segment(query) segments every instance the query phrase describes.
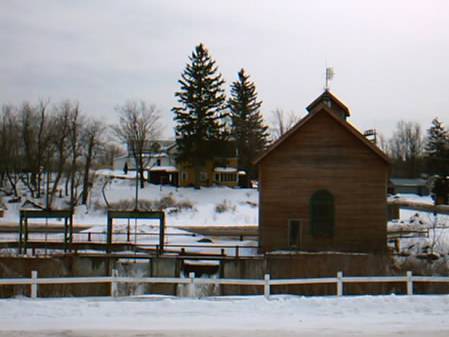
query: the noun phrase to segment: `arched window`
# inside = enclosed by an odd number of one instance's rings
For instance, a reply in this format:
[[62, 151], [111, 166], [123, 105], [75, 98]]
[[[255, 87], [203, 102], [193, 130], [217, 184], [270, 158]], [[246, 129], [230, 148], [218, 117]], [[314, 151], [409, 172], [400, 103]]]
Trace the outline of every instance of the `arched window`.
[[310, 201], [310, 220], [311, 232], [313, 236], [333, 236], [335, 231], [335, 204], [333, 195], [329, 191], [325, 190], [319, 190], [312, 195]]

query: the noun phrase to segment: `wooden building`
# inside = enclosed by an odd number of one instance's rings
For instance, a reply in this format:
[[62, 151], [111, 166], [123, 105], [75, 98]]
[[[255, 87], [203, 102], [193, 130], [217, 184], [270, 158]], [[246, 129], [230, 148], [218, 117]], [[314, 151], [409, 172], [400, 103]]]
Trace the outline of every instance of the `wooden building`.
[[386, 196], [390, 164], [387, 158], [379, 148], [368, 140], [347, 121], [351, 111], [337, 98], [327, 90], [307, 107], [308, 115], [302, 119], [291, 129], [273, 144], [256, 162], [259, 168], [260, 199], [259, 208], [259, 244], [262, 252], [281, 250], [366, 252], [386, 252], [386, 233], [387, 211]]
[[[231, 187], [235, 187], [239, 185], [239, 178], [242, 173], [237, 170], [237, 158], [231, 157], [226, 158], [220, 158], [213, 160], [209, 160], [204, 164], [200, 173], [200, 182], [201, 186], [221, 185]], [[195, 173], [192, 166], [184, 163], [178, 163], [177, 168], [180, 173], [179, 186], [186, 187], [194, 185], [195, 179]]]

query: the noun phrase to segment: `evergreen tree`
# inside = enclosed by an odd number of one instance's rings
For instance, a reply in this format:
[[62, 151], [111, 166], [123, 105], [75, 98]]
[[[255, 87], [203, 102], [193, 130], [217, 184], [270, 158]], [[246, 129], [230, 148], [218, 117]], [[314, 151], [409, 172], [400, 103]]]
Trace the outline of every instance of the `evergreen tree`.
[[262, 116], [260, 109], [262, 102], [257, 99], [257, 94], [255, 84], [249, 80], [249, 75], [246, 74], [243, 68], [238, 74], [238, 80], [231, 84], [231, 97], [228, 102], [232, 124], [231, 131], [232, 136], [235, 142], [238, 154], [238, 161], [239, 169], [246, 170], [248, 177], [252, 179], [256, 177], [256, 170], [252, 163], [256, 158], [265, 148], [268, 142], [268, 127], [264, 125]]
[[180, 105], [171, 109], [175, 114], [174, 118], [177, 123], [175, 128], [178, 151], [178, 160], [193, 166], [195, 174], [195, 187], [200, 188], [200, 173], [203, 166], [216, 155], [218, 150], [217, 146], [223, 137], [224, 125], [223, 121], [226, 99], [223, 88], [224, 82], [215, 62], [204, 45], [200, 44], [194, 50], [179, 81], [181, 88], [175, 95]]
[[428, 130], [426, 141], [425, 148], [428, 164], [428, 169], [430, 173], [437, 174], [443, 176], [449, 175], [449, 133], [441, 122], [436, 117], [432, 122], [432, 126]]

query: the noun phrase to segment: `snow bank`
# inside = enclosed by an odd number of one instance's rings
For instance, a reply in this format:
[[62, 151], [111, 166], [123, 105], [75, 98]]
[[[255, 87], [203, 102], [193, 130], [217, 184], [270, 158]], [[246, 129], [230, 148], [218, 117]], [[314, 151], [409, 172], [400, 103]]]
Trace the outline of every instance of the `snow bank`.
[[421, 333], [422, 336], [449, 335], [449, 321], [446, 316], [449, 309], [449, 296], [401, 296], [323, 297], [307, 298], [291, 296], [273, 296], [270, 301], [260, 297], [245, 297], [211, 298], [199, 300], [151, 296], [119, 299], [103, 298], [37, 299], [14, 299], [0, 300], [0, 331], [79, 330], [94, 330], [111, 331], [110, 336], [115, 336], [113, 330], [156, 331], [164, 332], [177, 331], [215, 331], [214, 335], [224, 336], [220, 331], [232, 330], [253, 334], [262, 331], [276, 331], [277, 337], [290, 331], [305, 336], [318, 332], [328, 336], [344, 336], [349, 335], [372, 336], [396, 334], [409, 335], [405, 332]]

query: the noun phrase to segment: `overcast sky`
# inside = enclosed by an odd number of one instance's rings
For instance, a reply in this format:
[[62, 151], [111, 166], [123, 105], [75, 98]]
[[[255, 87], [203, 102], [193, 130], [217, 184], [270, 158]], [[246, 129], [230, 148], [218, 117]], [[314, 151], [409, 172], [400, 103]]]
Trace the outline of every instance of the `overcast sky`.
[[40, 98], [50, 98], [53, 103], [67, 98], [78, 100], [84, 113], [112, 123], [118, 120], [113, 106], [124, 103], [127, 99], [144, 99], [157, 105], [163, 114], [165, 137], [173, 137], [171, 107], [176, 104], [174, 93], [178, 88], [177, 82], [194, 47], [201, 41], [207, 46], [229, 86], [235, 79], [240, 68], [245, 68], [257, 86], [265, 118], [270, 121], [272, 111], [277, 108], [304, 115], [306, 106], [323, 91], [325, 66], [334, 66], [336, 75], [330, 89], [348, 105], [352, 113], [351, 121], [361, 130], [375, 128], [388, 136], [400, 119], [419, 122], [427, 130], [433, 117], [438, 116], [445, 122], [449, 122], [449, 0], [398, 1], [390, 0], [365, 1], [355, 0], [304, 1], [290, 0], [265, 1], [235, 0], [218, 1], [204, 0], [172, 1], [168, 0], [126, 1], [0, 0], [0, 103], [18, 104], [24, 100], [35, 102]]

